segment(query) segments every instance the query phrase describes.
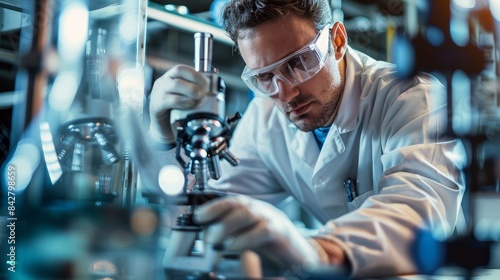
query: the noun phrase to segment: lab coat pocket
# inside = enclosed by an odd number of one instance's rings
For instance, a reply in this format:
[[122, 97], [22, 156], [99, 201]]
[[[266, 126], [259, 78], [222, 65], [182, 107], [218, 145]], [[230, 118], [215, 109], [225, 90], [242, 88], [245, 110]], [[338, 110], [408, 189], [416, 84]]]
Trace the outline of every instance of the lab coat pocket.
[[372, 192], [374, 191], [371, 190], [367, 191], [353, 199], [353, 201], [349, 202], [345, 202], [347, 203], [347, 207], [349, 212], [353, 211], [359, 208], [364, 201], [370, 196], [374, 193]]

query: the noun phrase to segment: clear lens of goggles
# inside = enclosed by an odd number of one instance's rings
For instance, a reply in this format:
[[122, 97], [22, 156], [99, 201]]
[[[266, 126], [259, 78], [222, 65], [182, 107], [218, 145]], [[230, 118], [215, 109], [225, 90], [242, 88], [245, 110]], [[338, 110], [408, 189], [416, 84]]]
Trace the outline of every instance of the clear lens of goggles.
[[246, 85], [254, 92], [263, 94], [268, 96], [276, 94], [279, 90], [278, 79], [285, 81], [291, 85], [296, 85], [310, 79], [321, 70], [326, 60], [328, 50], [329, 32], [330, 25], [327, 25], [319, 32], [311, 43], [305, 47], [289, 55], [283, 59], [265, 67], [259, 69], [251, 70], [245, 67], [241, 76]]

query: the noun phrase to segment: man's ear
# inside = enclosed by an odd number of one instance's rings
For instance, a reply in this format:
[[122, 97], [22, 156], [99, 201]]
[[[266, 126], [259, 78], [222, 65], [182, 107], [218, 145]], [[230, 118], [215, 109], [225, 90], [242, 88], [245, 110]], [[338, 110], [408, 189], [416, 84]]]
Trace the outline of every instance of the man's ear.
[[331, 30], [331, 38], [332, 44], [334, 51], [336, 60], [340, 60], [344, 57], [347, 47], [347, 34], [344, 25], [340, 22], [336, 22], [333, 26]]

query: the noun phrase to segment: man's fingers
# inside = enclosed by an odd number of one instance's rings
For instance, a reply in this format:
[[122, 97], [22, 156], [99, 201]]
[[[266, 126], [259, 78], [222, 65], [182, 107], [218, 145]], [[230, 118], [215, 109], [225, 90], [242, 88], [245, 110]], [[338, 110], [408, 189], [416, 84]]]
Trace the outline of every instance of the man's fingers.
[[208, 79], [201, 73], [197, 71], [193, 68], [189, 66], [185, 65], [176, 65], [167, 72], [166, 75], [171, 78], [175, 79], [179, 79], [183, 80], [200, 85], [200, 86], [204, 87], [208, 86]]
[[228, 246], [226, 249], [230, 251], [240, 251], [248, 249], [255, 249], [260, 247], [270, 242], [271, 234], [267, 231], [269, 231], [266, 223], [260, 222], [255, 224], [251, 227], [244, 231], [240, 231], [240, 233], [232, 236], [232, 241]]
[[194, 70], [194, 68], [184, 65], [177, 65], [168, 71], [162, 76], [155, 81], [150, 98], [149, 112], [151, 120], [149, 134], [158, 141], [168, 143], [175, 141], [175, 134], [171, 125], [171, 116], [172, 110], [188, 110], [196, 107], [201, 100], [207, 95], [209, 81], [203, 74]]
[[194, 99], [199, 100], [207, 95], [207, 87], [204, 85], [202, 85], [178, 78], [168, 78], [172, 80], [163, 84], [162, 92], [167, 93], [180, 95], [188, 97]]
[[201, 73], [196, 71], [192, 68], [188, 66], [183, 65], [179, 65], [174, 67], [168, 71], [160, 78], [161, 82], [159, 83], [164, 87], [159, 90], [165, 92], [174, 93], [176, 94], [188, 96], [198, 100], [202, 98], [206, 95], [209, 82], [207, 78]]
[[227, 197], [215, 199], [204, 204], [198, 207], [196, 210], [194, 218], [197, 223], [202, 224], [207, 224], [219, 220], [224, 216], [231, 212], [236, 210], [241, 207], [242, 208], [246, 207], [243, 197], [239, 196], [230, 196], [232, 197]]
[[260, 222], [260, 221], [253, 216], [249, 214], [248, 209], [241, 207], [236, 207], [233, 211], [229, 211], [216, 222], [210, 225], [205, 233], [205, 241], [209, 243], [215, 244], [219, 244], [226, 238], [230, 236], [236, 236], [240, 233], [245, 232]]
[[231, 198], [224, 198], [215, 199], [204, 204], [198, 207], [195, 212], [194, 219], [196, 223], [200, 224], [204, 224], [213, 223], [213, 222], [221, 219], [225, 215], [236, 208], [239, 203]]
[[175, 109], [190, 109], [196, 106], [200, 100], [204, 98], [208, 92], [208, 79], [201, 73], [188, 66], [182, 65], [178, 65], [169, 70], [161, 77], [156, 80], [152, 91], [150, 103], [150, 108], [152, 116], [158, 118], [164, 115], [168, 110]]

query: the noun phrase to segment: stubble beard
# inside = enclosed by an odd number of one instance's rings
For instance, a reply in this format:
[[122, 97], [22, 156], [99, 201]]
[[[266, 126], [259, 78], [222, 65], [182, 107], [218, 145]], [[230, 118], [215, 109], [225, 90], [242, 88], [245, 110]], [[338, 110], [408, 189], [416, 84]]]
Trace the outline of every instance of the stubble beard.
[[289, 113], [286, 113], [287, 108], [295, 106], [296, 104], [300, 104], [307, 102], [307, 98], [301, 97], [301, 95], [298, 96], [297, 99], [293, 100], [287, 104], [282, 108], [275, 103], [275, 105], [288, 120], [292, 123], [300, 130], [304, 132], [309, 132], [314, 130], [318, 128], [327, 126], [331, 124], [335, 118], [338, 112], [340, 105], [343, 93], [344, 87], [342, 81], [340, 84], [341, 86], [336, 87], [333, 85], [329, 88], [323, 91], [321, 95], [329, 95], [334, 97], [329, 100], [321, 107], [319, 112], [315, 114], [315, 111], [304, 114], [299, 119], [294, 121], [290, 117]]

